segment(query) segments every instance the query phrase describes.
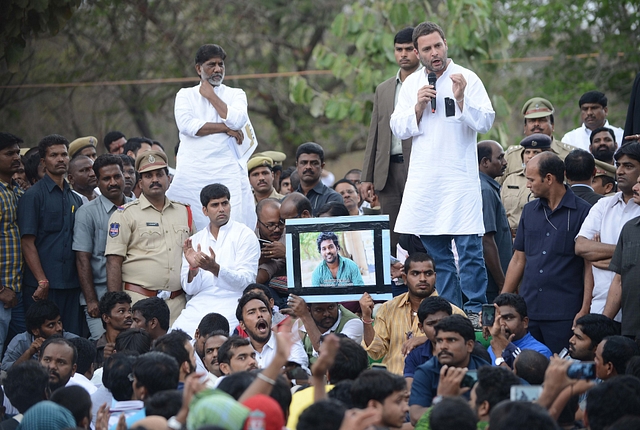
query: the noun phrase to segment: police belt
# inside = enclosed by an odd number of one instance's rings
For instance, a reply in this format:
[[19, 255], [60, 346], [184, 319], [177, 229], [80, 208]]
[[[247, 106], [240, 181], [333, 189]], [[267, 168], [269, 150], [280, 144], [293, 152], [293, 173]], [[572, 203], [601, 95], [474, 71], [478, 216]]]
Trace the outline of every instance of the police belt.
[[181, 289], [171, 292], [164, 290], [150, 290], [143, 287], [139, 285], [130, 283], [124, 283], [124, 289], [148, 297], [159, 297], [165, 300], [169, 299], [173, 299], [179, 296], [185, 292]]

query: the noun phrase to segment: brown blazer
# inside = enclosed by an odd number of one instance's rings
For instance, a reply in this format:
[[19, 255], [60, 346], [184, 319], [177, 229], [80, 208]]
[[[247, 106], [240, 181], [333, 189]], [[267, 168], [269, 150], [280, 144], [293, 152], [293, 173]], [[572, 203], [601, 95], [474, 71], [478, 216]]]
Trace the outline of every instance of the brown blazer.
[[[391, 139], [390, 118], [394, 110], [394, 104], [396, 84], [396, 75], [379, 85], [376, 89], [374, 99], [374, 103], [369, 133], [365, 152], [362, 179], [363, 182], [373, 182], [375, 190], [381, 190], [385, 187], [388, 175], [390, 160]], [[405, 174], [408, 170], [412, 139], [410, 138], [402, 141], [402, 150], [404, 158]]]

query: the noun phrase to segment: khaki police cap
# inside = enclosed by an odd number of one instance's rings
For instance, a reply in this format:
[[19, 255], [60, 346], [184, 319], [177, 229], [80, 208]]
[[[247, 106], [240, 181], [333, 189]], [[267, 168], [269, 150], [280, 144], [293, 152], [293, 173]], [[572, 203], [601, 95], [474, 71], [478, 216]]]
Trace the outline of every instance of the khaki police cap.
[[601, 162], [596, 162], [596, 171], [595, 176], [608, 176], [615, 179], [616, 177], [616, 167], [607, 163]]
[[551, 147], [552, 139], [548, 135], [539, 133], [535, 133], [524, 138], [520, 143], [521, 146], [525, 148], [542, 149], [548, 149]]
[[258, 167], [267, 167], [271, 169], [273, 168], [273, 161], [271, 158], [261, 155], [252, 157], [247, 163], [247, 168], [249, 173], [254, 169]]
[[552, 104], [547, 100], [543, 98], [539, 97], [535, 97], [528, 100], [524, 105], [521, 112], [524, 118], [539, 118], [548, 116], [554, 113], [554, 108]]
[[257, 153], [253, 156], [257, 156], [259, 155], [267, 157], [273, 160], [273, 164], [276, 165], [281, 164], [287, 159], [286, 154], [283, 153], [278, 151], [262, 151], [264, 152]]
[[168, 167], [166, 154], [160, 151], [149, 151], [141, 152], [137, 155], [135, 165], [136, 169], [139, 173], [143, 173], [149, 171], [156, 170]]
[[85, 148], [92, 146], [95, 148], [97, 143], [97, 139], [91, 135], [86, 137], [82, 137], [77, 139], [70, 143], [68, 150], [69, 157], [72, 158], [78, 153]]

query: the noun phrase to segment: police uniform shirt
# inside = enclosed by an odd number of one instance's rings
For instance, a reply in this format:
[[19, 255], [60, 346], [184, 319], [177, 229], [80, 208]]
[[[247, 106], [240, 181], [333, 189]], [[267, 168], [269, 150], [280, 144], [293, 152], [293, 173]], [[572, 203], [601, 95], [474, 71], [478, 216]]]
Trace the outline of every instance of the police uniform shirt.
[[142, 194], [139, 199], [126, 205], [114, 213], [109, 220], [109, 228], [105, 255], [118, 255], [124, 257], [122, 268], [122, 282], [136, 284], [151, 290], [161, 290], [176, 291], [180, 289], [180, 273], [183, 242], [196, 231], [189, 227], [187, 209], [185, 205], [165, 198], [165, 204], [162, 211], [158, 211]]

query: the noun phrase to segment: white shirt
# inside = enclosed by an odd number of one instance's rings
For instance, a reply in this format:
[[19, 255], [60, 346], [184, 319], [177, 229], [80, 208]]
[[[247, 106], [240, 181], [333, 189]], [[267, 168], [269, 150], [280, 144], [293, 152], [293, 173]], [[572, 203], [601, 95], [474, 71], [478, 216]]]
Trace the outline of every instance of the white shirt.
[[[405, 191], [395, 227], [395, 232], [420, 235], [483, 234], [482, 197], [478, 169], [476, 140], [478, 133], [485, 133], [491, 129], [495, 116], [489, 97], [482, 83], [475, 73], [451, 62], [437, 81], [437, 108], [434, 114], [429, 106], [425, 109], [419, 125], [416, 119], [415, 108], [418, 90], [428, 84], [427, 69], [415, 72], [405, 79], [390, 123], [392, 133], [401, 139], [413, 137], [412, 150]], [[450, 75], [461, 73], [467, 82], [464, 94], [464, 104], [462, 113], [455, 100]], [[455, 116], [445, 117], [445, 98], [451, 98], [455, 106]]]
[[[363, 321], [357, 318], [355, 318], [346, 322], [340, 333], [355, 341], [358, 345], [362, 343], [363, 333]], [[324, 333], [320, 334], [323, 336], [331, 333], [335, 333], [342, 317], [342, 312], [338, 309], [338, 318], [335, 324], [328, 330]], [[294, 331], [295, 329], [295, 325], [299, 324], [298, 329], [299, 330], [306, 333], [306, 329], [299, 319], [294, 324]], [[317, 358], [318, 354], [314, 347], [313, 356]]]
[[[580, 229], [578, 235], [587, 239], [592, 240], [595, 234], [599, 232], [601, 243], [616, 245], [621, 231], [625, 223], [631, 219], [640, 216], [640, 206], [631, 199], [625, 204], [621, 191], [614, 195], [600, 199], [591, 209]], [[594, 287], [590, 313], [602, 313], [604, 309], [608, 292], [615, 273], [611, 271], [593, 267]], [[615, 320], [620, 321], [621, 313], [617, 314]]]
[[73, 377], [71, 377], [66, 386], [72, 386], [76, 385], [82, 387], [87, 391], [90, 396], [97, 391], [98, 387], [91, 382], [90, 380], [80, 373], [76, 372]]
[[204, 186], [214, 183], [221, 183], [229, 189], [231, 196], [230, 202], [232, 206], [231, 218], [244, 224], [253, 229], [256, 224], [255, 204], [248, 177], [246, 163], [241, 164], [233, 148], [237, 144], [235, 139], [225, 133], [217, 133], [201, 137], [195, 135], [207, 122], [216, 123], [223, 123], [233, 130], [240, 130], [248, 121], [246, 93], [242, 90], [221, 85], [214, 88], [214, 92], [227, 104], [227, 118], [221, 118], [212, 104], [199, 93], [200, 84], [194, 87], [181, 89], [176, 96], [174, 112], [177, 126], [179, 130], [180, 144], [175, 175], [167, 194], [168, 198], [191, 205], [196, 226], [198, 230], [205, 228], [209, 222], [208, 218], [202, 213], [199, 195]]
[[[276, 354], [277, 340], [275, 333], [272, 332], [268, 342], [263, 347], [262, 352], [256, 351], [256, 360], [258, 364], [258, 367], [263, 369], [269, 366]], [[303, 346], [300, 340], [296, 340], [292, 345], [289, 361], [290, 361], [300, 364], [305, 371], [310, 374], [308, 358]]]
[[[563, 142], [584, 150], [589, 151], [591, 130], [586, 127], [584, 123], [579, 127], [570, 131], [565, 134], [561, 141]], [[604, 126], [613, 130], [618, 147], [620, 146], [623, 141], [624, 130], [618, 127], [611, 126], [606, 119]]]
[[235, 314], [236, 308], [244, 288], [251, 283], [255, 282], [260, 254], [260, 247], [256, 235], [246, 226], [230, 219], [227, 224], [220, 228], [217, 241], [213, 236], [208, 226], [191, 237], [194, 250], [199, 244], [203, 252], [209, 254], [209, 246], [214, 250], [216, 261], [221, 267], [217, 277], [210, 271], [200, 269], [190, 284], [187, 282], [189, 269], [189, 264], [183, 254], [181, 273], [181, 284], [185, 293], [192, 296], [179, 316], [173, 324], [172, 329], [180, 329], [189, 334], [193, 334], [203, 317], [208, 313], [215, 312], [225, 316], [229, 322], [231, 333], [238, 324]]

